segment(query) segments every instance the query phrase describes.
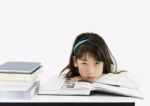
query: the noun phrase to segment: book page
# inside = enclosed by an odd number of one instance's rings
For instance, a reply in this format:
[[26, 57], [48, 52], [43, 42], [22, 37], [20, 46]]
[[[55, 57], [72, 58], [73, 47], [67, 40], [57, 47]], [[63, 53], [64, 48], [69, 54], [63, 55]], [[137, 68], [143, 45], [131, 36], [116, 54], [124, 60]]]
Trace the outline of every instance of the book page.
[[77, 81], [76, 81], [69, 79], [65, 79], [65, 80], [61, 88], [62, 89], [66, 89], [75, 88], [75, 85]]
[[93, 83], [93, 89], [91, 89], [95, 91], [96, 89], [96, 91], [105, 92], [113, 94], [117, 94], [121, 95], [134, 97], [139, 98], [143, 99], [141, 98], [143, 98], [139, 90], [137, 89], [128, 88], [124, 87], [112, 86], [104, 84], [98, 83], [100, 84]]
[[92, 82], [86, 81], [77, 81], [74, 87], [74, 88], [87, 89], [92, 90], [93, 86]]
[[82, 81], [76, 81], [69, 79], [64, 78], [56, 76], [51, 78], [47, 81], [47, 82], [40, 86], [42, 87], [39, 88], [47, 90], [59, 90], [63, 89], [61, 90], [68, 89], [81, 89], [85, 88], [83, 89], [88, 88], [92, 85], [88, 82]]
[[88, 85], [86, 85], [80, 86], [80, 84], [82, 85], [83, 84], [79, 83], [76, 81], [72, 81], [74, 80], [59, 77], [55, 76], [57, 77], [51, 78], [46, 82], [46, 83], [41, 86], [40, 87], [38, 95], [39, 94], [48, 94], [52, 95], [50, 94], [55, 95], [88, 95], [90, 94], [90, 90], [88, 90], [90, 89], [83, 87]]
[[138, 87], [136, 83], [133, 79], [131, 75], [130, 76], [128, 72], [122, 72], [118, 74], [109, 73], [107, 74], [103, 74], [102, 77], [101, 77], [94, 83], [101, 83], [105, 84], [114, 85], [125, 87], [130, 88], [138, 88]]
[[61, 89], [62, 85], [63, 86], [65, 79], [63, 78], [57, 77], [59, 76], [56, 76], [49, 78], [48, 81], [41, 86], [39, 87], [46, 90], [55, 89]]

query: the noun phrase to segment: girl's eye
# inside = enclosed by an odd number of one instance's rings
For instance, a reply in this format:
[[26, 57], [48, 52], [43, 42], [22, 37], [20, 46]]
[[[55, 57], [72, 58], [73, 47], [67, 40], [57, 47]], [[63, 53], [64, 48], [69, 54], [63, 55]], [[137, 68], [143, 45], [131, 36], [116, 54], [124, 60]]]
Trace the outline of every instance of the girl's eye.
[[86, 63], [81, 63], [84, 64], [88, 64]]
[[96, 62], [95, 64], [100, 64], [100, 62]]

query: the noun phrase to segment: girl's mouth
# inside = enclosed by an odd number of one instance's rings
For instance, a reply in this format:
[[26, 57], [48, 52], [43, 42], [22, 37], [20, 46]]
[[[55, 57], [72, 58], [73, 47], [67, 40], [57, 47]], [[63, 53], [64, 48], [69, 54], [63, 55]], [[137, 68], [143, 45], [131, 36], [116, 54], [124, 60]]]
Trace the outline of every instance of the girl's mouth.
[[95, 80], [96, 78], [97, 77], [89, 76], [86, 78], [89, 80]]

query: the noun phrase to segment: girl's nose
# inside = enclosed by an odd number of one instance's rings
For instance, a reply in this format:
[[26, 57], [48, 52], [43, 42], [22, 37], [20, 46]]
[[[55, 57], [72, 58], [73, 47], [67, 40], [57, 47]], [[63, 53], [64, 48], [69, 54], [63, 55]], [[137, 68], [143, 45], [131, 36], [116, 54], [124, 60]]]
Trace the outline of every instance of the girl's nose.
[[94, 72], [94, 68], [92, 67], [91, 66], [88, 70], [88, 74], [93, 74]]

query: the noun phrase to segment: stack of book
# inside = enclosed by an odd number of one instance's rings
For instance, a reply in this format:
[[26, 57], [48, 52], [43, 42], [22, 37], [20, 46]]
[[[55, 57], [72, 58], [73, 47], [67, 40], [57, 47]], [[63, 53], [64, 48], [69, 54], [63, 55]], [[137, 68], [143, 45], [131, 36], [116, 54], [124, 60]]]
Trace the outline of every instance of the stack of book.
[[42, 71], [42, 68], [41, 63], [37, 62], [28, 62], [14, 61], [10, 61], [12, 62], [7, 62], [1, 65], [0, 66], [0, 98], [15, 99], [29, 99], [33, 97], [37, 92], [39, 88], [39, 81], [37, 81], [38, 78]]

